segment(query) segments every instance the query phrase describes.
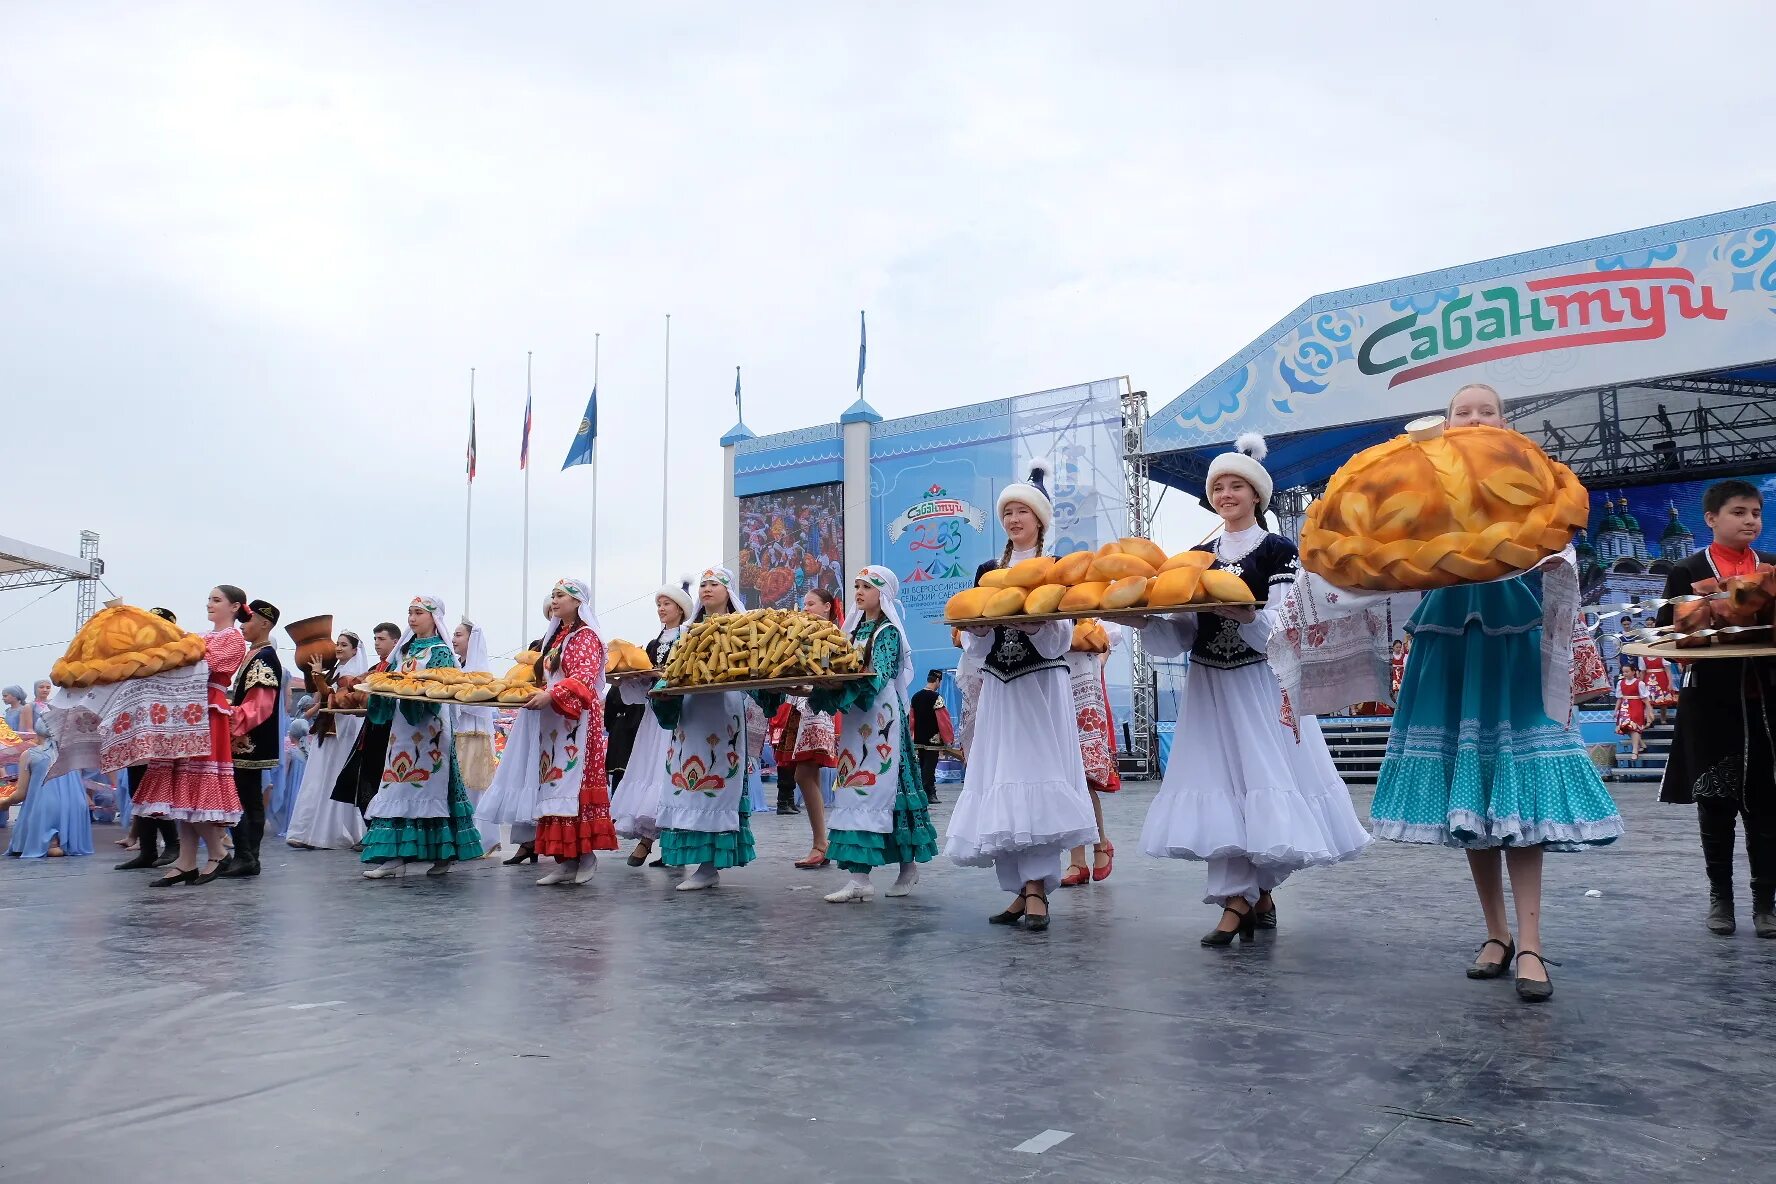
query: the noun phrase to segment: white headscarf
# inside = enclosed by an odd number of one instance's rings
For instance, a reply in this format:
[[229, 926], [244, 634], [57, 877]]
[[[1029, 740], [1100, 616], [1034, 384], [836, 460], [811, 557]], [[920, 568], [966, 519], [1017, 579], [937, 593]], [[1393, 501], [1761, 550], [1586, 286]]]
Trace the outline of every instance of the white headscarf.
[[[421, 595], [415, 597], [410, 604], [410, 608], [416, 605], [427, 609], [432, 615], [435, 635], [441, 640], [454, 658], [454, 650], [450, 648], [450, 636], [444, 625], [447, 615], [445, 604], [442, 598], [434, 595]], [[410, 623], [404, 630], [391, 657], [391, 667], [397, 668], [407, 645], [416, 637]]]
[[[578, 600], [578, 619], [598, 636], [602, 644], [604, 640], [599, 620], [591, 607], [591, 591], [589, 583], [572, 577], [563, 577], [556, 582], [551, 592], [560, 591]], [[562, 622], [552, 616], [542, 641], [542, 650], [546, 655], [555, 637], [562, 630]], [[606, 691], [606, 684], [601, 670], [599, 682], [593, 689], [602, 701]]]
[[[897, 576], [888, 568], [876, 564], [863, 568], [857, 579], [867, 581], [878, 590], [881, 600], [881, 609], [884, 619], [895, 627], [899, 635], [900, 649], [900, 669], [891, 675], [903, 702], [908, 699], [914, 676], [914, 659], [904, 620], [903, 607], [899, 599], [900, 584]], [[862, 619], [862, 609], [853, 607], [844, 624], [845, 633], [852, 634]]]
[[335, 670], [334, 676], [360, 677], [367, 674], [371, 665], [370, 656], [370, 650], [359, 641], [355, 648], [354, 656]]
[[734, 573], [725, 567], [715, 566], [705, 570], [698, 579], [698, 612], [702, 612], [700, 589], [702, 584], [712, 582], [720, 584], [726, 591], [729, 604], [729, 611], [738, 613], [748, 611], [739, 594], [737, 583]]
[[[469, 635], [461, 663], [462, 670], [491, 673], [485, 630], [466, 618], [460, 623], [468, 628]], [[456, 709], [456, 731], [460, 733], [492, 733], [497, 706], [457, 704]]]

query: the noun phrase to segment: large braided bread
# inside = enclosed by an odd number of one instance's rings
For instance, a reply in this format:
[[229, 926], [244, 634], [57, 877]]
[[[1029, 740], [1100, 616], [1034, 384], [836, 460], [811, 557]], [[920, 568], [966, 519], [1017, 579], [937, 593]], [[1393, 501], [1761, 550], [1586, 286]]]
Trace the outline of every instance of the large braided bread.
[[1382, 591], [1428, 590], [1451, 585], [1497, 579], [1527, 569], [1565, 548], [1588, 519], [1589, 495], [1569, 468], [1551, 459], [1523, 434], [1486, 425], [1398, 437], [1357, 454], [1332, 477], [1325, 495], [1311, 504], [1301, 536], [1300, 563], [1337, 587]]
[[82, 688], [146, 677], [195, 664], [205, 657], [204, 640], [155, 615], [127, 605], [114, 605], [99, 612], [80, 630], [65, 653], [52, 667], [51, 681], [64, 688]]

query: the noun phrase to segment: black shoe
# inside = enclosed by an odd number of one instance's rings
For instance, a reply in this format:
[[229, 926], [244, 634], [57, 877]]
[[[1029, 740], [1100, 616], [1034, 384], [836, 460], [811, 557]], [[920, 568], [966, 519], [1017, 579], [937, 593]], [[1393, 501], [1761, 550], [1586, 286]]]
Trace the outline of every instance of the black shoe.
[[238, 857], [232, 857], [218, 871], [218, 875], [222, 878], [240, 878], [255, 877], [261, 874], [260, 864], [256, 860], [252, 861], [245, 860]]
[[941, 804], [941, 799], [935, 794], [928, 794], [928, 803], [933, 805], [937, 804]]
[[518, 849], [513, 856], [504, 860], [503, 865], [507, 866], [520, 865], [527, 862], [533, 864], [537, 863], [538, 857], [532, 844], [524, 843], [519, 845]]
[[[1509, 943], [1501, 942], [1496, 939], [1488, 939], [1478, 951], [1475, 962], [1466, 969], [1467, 977], [1474, 980], [1488, 980], [1502, 977], [1516, 955], [1514, 941]], [[1479, 957], [1491, 946], [1498, 946], [1503, 952], [1503, 958], [1497, 963], [1481, 961]]]
[[1277, 911], [1274, 902], [1269, 909], [1254, 909], [1254, 927], [1258, 930], [1274, 931], [1278, 928]]
[[[1542, 1002], [1551, 998], [1554, 992], [1551, 981], [1545, 981], [1531, 980], [1518, 976], [1515, 981], [1516, 991], [1520, 999], [1526, 1002]], [[1519, 961], [1524, 957], [1535, 957], [1542, 965], [1545, 973], [1547, 965], [1559, 965], [1546, 961], [1537, 951], [1523, 950], [1518, 953]]]
[[155, 859], [154, 866], [159, 867], [167, 866], [177, 862], [181, 849], [175, 845], [164, 850], [160, 856]]
[[666, 866], [663, 855], [656, 858], [647, 865], [650, 867], [664, 867]]
[[1755, 935], [1760, 938], [1776, 938], [1776, 893], [1762, 892], [1754, 888], [1753, 918]]
[[136, 856], [124, 862], [114, 865], [114, 870], [134, 870], [158, 866], [156, 857], [151, 854], [139, 852]]
[[1040, 900], [1045, 906], [1045, 913], [1039, 916], [1030, 914], [1026, 909], [1024, 916], [1024, 925], [1027, 930], [1033, 932], [1044, 932], [1049, 928], [1050, 917], [1047, 911], [1048, 899], [1045, 892], [1036, 892], [1029, 895], [1034, 899]]
[[204, 882], [196, 868], [189, 871], [177, 872], [171, 876], [158, 878], [150, 882], [149, 887], [154, 888], [165, 888], [181, 884], [192, 884]]
[[1224, 906], [1224, 913], [1233, 913], [1240, 920], [1235, 930], [1225, 931], [1218, 929], [1212, 930], [1201, 939], [1201, 943], [1204, 947], [1219, 948], [1232, 945], [1236, 937], [1248, 942], [1255, 940], [1256, 925], [1255, 911], [1248, 903], [1244, 911], [1235, 910], [1230, 906]]
[[1706, 923], [1708, 930], [1716, 935], [1732, 935], [1736, 929], [1735, 907], [1731, 892], [1711, 889], [1710, 902]]
[[1016, 903], [1019, 907], [1015, 911], [1008, 909], [989, 917], [989, 923], [997, 925], [1014, 925], [1024, 918], [1023, 900], [1030, 894], [1025, 890], [1019, 894]]
[[195, 877], [189, 882], [200, 885], [210, 883], [219, 877], [223, 873], [226, 863], [218, 861], [209, 871], [186, 873]]
[[638, 846], [626, 859], [627, 865], [631, 867], [638, 867], [642, 866], [646, 863], [649, 852], [649, 848], [643, 848]]

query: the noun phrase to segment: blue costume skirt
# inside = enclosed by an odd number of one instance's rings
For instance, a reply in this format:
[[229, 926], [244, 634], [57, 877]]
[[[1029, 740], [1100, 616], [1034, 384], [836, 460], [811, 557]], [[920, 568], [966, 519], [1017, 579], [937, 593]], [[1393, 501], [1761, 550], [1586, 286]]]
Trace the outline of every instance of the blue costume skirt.
[[45, 776], [49, 762], [45, 760], [34, 764], [27, 798], [19, 807], [13, 822], [9, 855], [39, 859], [48, 853], [52, 838], [57, 839], [63, 851], [70, 856], [93, 854], [92, 826], [84, 782], [78, 771], [51, 778]]
[[1372, 806], [1372, 830], [1379, 838], [1473, 849], [1536, 845], [1568, 851], [1611, 843], [1623, 833], [1623, 822], [1574, 728], [1551, 720], [1543, 710], [1540, 672], [1541, 606], [1521, 579], [1436, 590], [1426, 596], [1407, 628], [1413, 641]]

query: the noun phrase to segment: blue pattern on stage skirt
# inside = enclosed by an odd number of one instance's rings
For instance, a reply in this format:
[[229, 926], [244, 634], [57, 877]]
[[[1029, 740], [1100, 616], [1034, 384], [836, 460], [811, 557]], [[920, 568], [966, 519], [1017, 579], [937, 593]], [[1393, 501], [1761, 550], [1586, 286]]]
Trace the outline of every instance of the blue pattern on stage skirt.
[[1414, 638], [1372, 807], [1372, 830], [1379, 838], [1471, 849], [1538, 845], [1567, 852], [1612, 843], [1624, 832], [1619, 812], [1587, 754], [1577, 728], [1551, 720], [1543, 710], [1540, 672], [1541, 606], [1521, 579], [1436, 590], [1426, 596], [1407, 628]]

